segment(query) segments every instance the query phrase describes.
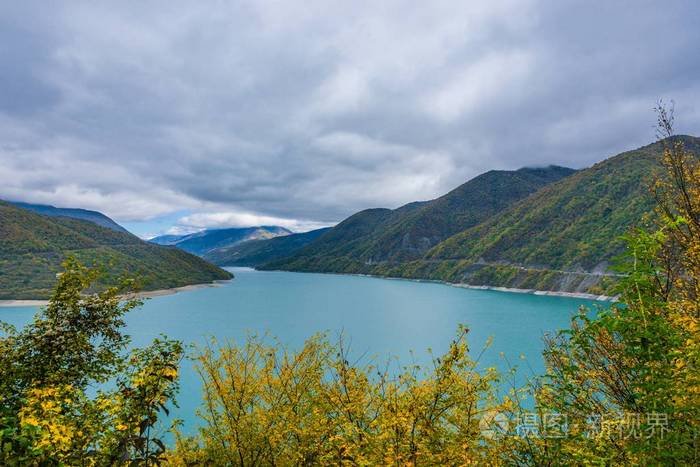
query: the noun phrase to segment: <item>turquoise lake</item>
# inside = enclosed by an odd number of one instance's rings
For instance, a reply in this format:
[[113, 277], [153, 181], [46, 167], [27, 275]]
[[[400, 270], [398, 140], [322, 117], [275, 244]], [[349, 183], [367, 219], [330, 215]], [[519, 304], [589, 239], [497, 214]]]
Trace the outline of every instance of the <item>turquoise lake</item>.
[[[189, 344], [203, 343], [210, 336], [243, 340], [248, 333], [269, 333], [291, 348], [297, 348], [314, 333], [326, 332], [332, 342], [342, 331], [345, 342], [350, 342], [352, 355], [375, 356], [381, 361], [397, 356], [402, 363], [429, 363], [428, 347], [438, 354], [446, 350], [460, 323], [470, 327], [469, 340], [473, 355], [480, 353], [489, 336], [493, 336], [493, 343], [479, 361], [482, 366], [507, 367], [501, 351], [512, 364], [518, 364], [520, 379], [543, 370], [541, 354], [543, 334], [568, 327], [571, 317], [581, 305], [593, 305], [590, 300], [459, 288], [441, 284], [354, 276], [258, 271], [234, 268], [235, 279], [218, 287], [205, 288], [150, 299], [127, 317], [127, 330], [136, 346], [144, 346], [161, 333]], [[196, 425], [195, 411], [200, 401], [200, 382], [191, 362], [184, 362], [178, 408], [174, 415], [185, 420], [186, 430]], [[0, 308], [0, 320], [19, 326], [29, 322], [36, 308]]]

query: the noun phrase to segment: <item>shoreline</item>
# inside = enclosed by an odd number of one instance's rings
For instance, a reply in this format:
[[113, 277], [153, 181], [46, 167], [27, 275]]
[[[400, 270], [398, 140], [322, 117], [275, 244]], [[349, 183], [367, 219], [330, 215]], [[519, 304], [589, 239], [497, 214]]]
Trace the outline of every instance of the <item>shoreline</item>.
[[343, 275], [350, 276], [376, 278], [388, 280], [395, 280], [416, 282], [442, 284], [442, 285], [475, 290], [485, 290], [509, 293], [529, 294], [534, 295], [584, 299], [596, 301], [609, 302], [617, 302], [617, 296], [600, 295], [581, 292], [548, 291], [544, 290], [515, 288], [497, 286], [479, 285], [472, 285], [464, 283], [453, 283], [441, 280], [431, 279], [396, 277], [357, 273], [316, 272], [312, 271], [295, 271], [273, 270], [269, 272], [294, 272], [299, 273], [322, 274]]
[[219, 287], [235, 279], [227, 279], [225, 280], [215, 280], [215, 281], [197, 284], [192, 284], [178, 287], [139, 292], [134, 295], [135, 298], [142, 298], [146, 299], [177, 294], [177, 293], [191, 291], [204, 288], [210, 288]]
[[404, 280], [418, 282], [436, 283], [454, 287], [476, 290], [485, 290], [509, 293], [527, 294], [543, 296], [549, 296], [586, 299], [595, 301], [614, 302], [618, 300], [616, 296], [599, 295], [581, 292], [548, 291], [544, 290], [515, 288], [498, 286], [478, 285], [472, 285], [465, 283], [454, 283], [438, 280], [388, 277], [363, 274], [355, 274], [358, 276], [381, 278], [393, 280]]
[[479, 286], [460, 283], [451, 283], [443, 282], [444, 284], [460, 288], [464, 288], [478, 290], [488, 290], [511, 293], [530, 294], [544, 296], [551, 296], [587, 299], [597, 301], [614, 302], [618, 300], [616, 296], [599, 295], [581, 292], [546, 291], [531, 289], [512, 288], [495, 286]]
[[[192, 284], [178, 287], [139, 292], [135, 294], [127, 294], [124, 298], [133, 298], [146, 299], [171, 295], [179, 293], [205, 288], [218, 287], [235, 279], [227, 279], [225, 280], [217, 280], [210, 282], [196, 284]], [[0, 308], [7, 307], [33, 307], [46, 306], [49, 300], [33, 300], [21, 299], [17, 300], [11, 299], [0, 300]]]
[[[580, 292], [549, 291], [532, 289], [513, 288], [497, 286], [477, 285], [472, 285], [464, 283], [454, 283], [431, 279], [409, 278], [394, 277], [366, 274], [353, 274], [329, 272], [291, 271], [284, 271], [280, 270], [276, 272], [293, 272], [327, 274], [367, 277], [391, 280], [401, 280], [415, 282], [435, 283], [460, 288], [476, 290], [486, 290], [509, 293], [513, 293], [583, 299], [606, 302], [616, 302], [618, 297]], [[171, 295], [203, 288], [218, 287], [234, 279], [218, 280], [210, 282], [157, 290], [140, 292], [135, 294], [136, 298], [146, 299]], [[7, 307], [33, 307], [44, 306], [48, 304], [48, 300], [16, 300], [9, 299], [0, 301], [0, 308]], [[257, 271], [255, 268], [250, 268]]]

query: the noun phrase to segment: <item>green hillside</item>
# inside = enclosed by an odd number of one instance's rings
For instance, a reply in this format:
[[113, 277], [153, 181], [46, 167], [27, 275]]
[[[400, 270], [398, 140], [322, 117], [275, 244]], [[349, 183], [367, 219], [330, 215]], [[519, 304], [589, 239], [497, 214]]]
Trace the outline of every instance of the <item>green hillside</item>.
[[197, 257], [174, 248], [149, 244], [130, 234], [120, 232], [86, 221], [63, 217], [47, 217], [0, 201], [0, 299], [41, 299], [47, 297], [55, 282], [56, 273], [61, 270], [60, 264], [69, 255], [73, 255], [86, 264], [105, 266], [106, 273], [103, 282], [110, 283], [125, 274], [141, 276], [144, 290], [168, 288], [232, 278], [231, 274]]
[[[508, 192], [521, 184], [504, 184], [499, 187], [494, 180], [477, 185], [484, 195], [476, 193], [470, 202], [477, 214], [462, 213], [462, 217], [481, 220], [434, 245], [418, 259], [390, 253], [383, 256], [371, 256], [377, 251], [393, 252], [397, 237], [414, 238], [419, 225], [437, 230], [456, 223], [452, 208], [437, 209], [431, 204], [432, 215], [417, 223], [425, 207], [395, 222], [370, 242], [360, 241], [362, 245], [381, 243], [383, 247], [362, 250], [341, 239], [333, 248], [319, 248], [322, 240], [327, 240], [329, 233], [288, 259], [269, 263], [263, 268], [325, 272], [365, 273], [395, 277], [431, 279], [470, 284], [559, 291], [605, 293], [616, 279], [607, 268], [612, 258], [621, 252], [623, 247], [619, 237], [635, 225], [642, 224], [646, 213], [651, 212], [653, 201], [649, 190], [662, 150], [662, 143], [655, 143], [605, 160], [544, 187], [528, 196], [522, 196], [501, 210], [491, 204], [501, 191]], [[680, 136], [688, 149], [700, 155], [700, 138]]]
[[[402, 277], [418, 277], [470, 284], [572, 292], [608, 293], [616, 278], [608, 269], [611, 260], [623, 250], [623, 242], [618, 238], [635, 225], [644, 225], [644, 216], [653, 209], [654, 203], [649, 190], [662, 152], [662, 143], [655, 143], [605, 160], [543, 189], [483, 223], [441, 242], [420, 260], [398, 265], [384, 265], [374, 270], [375, 274]], [[700, 155], [700, 139], [683, 135], [682, 140], [689, 150]]]
[[212, 263], [222, 266], [239, 266], [256, 267], [271, 261], [288, 257], [310, 243], [329, 230], [329, 228], [324, 228], [302, 233], [298, 233], [266, 239], [251, 240], [240, 243], [231, 247], [215, 249], [205, 254], [203, 258]]
[[548, 184], [574, 173], [573, 169], [552, 166], [544, 168], [525, 168], [515, 171], [490, 171], [467, 182], [443, 196], [432, 201], [411, 203], [397, 209], [371, 209], [359, 212], [339, 224], [289, 259], [272, 262], [264, 267], [273, 268], [330, 272], [371, 272], [377, 264], [402, 262], [420, 258], [434, 245], [458, 232], [475, 225]]
[[476, 225], [519, 200], [547, 185], [574, 173], [573, 169], [552, 166], [545, 168], [525, 168], [515, 171], [490, 171], [477, 177], [405, 216], [387, 228], [372, 240], [371, 253], [373, 262], [387, 261], [403, 261], [420, 258], [433, 246], [445, 239], [468, 228]]
[[620, 242], [615, 240], [654, 206], [648, 191], [650, 176], [657, 167], [656, 151], [651, 148], [643, 148], [607, 160], [544, 189], [508, 210], [476, 227], [458, 234], [442, 242], [426, 255], [427, 259], [481, 259], [486, 262], [503, 261], [547, 267], [591, 270], [620, 250]]

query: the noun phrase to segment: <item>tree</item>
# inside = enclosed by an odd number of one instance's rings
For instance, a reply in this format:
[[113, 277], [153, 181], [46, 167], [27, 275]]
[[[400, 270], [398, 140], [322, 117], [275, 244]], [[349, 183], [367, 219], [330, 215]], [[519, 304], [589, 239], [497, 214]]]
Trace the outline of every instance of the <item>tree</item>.
[[700, 428], [700, 287], [700, 161], [685, 149], [682, 138], [673, 135], [673, 111], [660, 105], [657, 109], [660, 133], [664, 150], [661, 163], [663, 170], [651, 189], [658, 203], [651, 229], [638, 228], [626, 236], [627, 251], [617, 267], [624, 277], [618, 286], [619, 302], [592, 318], [585, 309], [575, 318], [570, 329], [546, 340], [547, 375], [536, 386], [537, 414], [560, 414], [567, 418], [569, 431], [565, 437], [534, 437], [521, 440], [517, 445], [519, 461], [526, 464], [559, 465], [564, 458], [578, 464], [663, 465], [700, 465], [700, 442], [697, 435]]
[[183, 347], [179, 342], [159, 338], [146, 349], [127, 352], [129, 337], [123, 333], [124, 315], [142, 303], [136, 299], [124, 298], [124, 294], [131, 291], [133, 282], [125, 281], [119, 286], [89, 295], [82, 293], [91, 288], [99, 274], [97, 270], [84, 267], [73, 258], [68, 258], [48, 304], [22, 331], [3, 324], [0, 339], [0, 462], [4, 465], [100, 465], [121, 462], [157, 462], [166, 448], [154, 431], [160, 412], [167, 412], [166, 403], [172, 401], [177, 390], [177, 370]]

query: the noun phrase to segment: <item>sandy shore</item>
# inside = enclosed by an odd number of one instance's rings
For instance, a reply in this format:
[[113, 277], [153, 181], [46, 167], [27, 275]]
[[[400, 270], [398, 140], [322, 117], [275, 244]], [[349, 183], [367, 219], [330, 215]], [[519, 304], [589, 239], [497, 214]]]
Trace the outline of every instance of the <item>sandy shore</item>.
[[554, 296], [585, 299], [599, 301], [617, 301], [617, 297], [578, 292], [546, 291], [531, 289], [512, 288], [495, 286], [477, 285], [473, 285], [462, 283], [453, 283], [437, 280], [423, 279], [397, 278], [360, 274], [355, 274], [359, 276], [373, 277], [396, 280], [405, 280], [417, 282], [421, 282], [438, 283], [455, 287], [479, 290], [489, 290], [501, 292], [528, 294], [547, 296]]
[[151, 298], [163, 296], [172, 295], [177, 293], [190, 291], [205, 288], [218, 287], [233, 280], [232, 278], [227, 280], [218, 280], [211, 282], [199, 284], [194, 284], [175, 288], [154, 290], [152, 291], [139, 292], [135, 297], [142, 298]]
[[528, 294], [548, 296], [556, 296], [565, 297], [586, 299], [600, 301], [616, 301], [617, 297], [602, 295], [598, 295], [586, 293], [549, 291], [543, 291], [532, 289], [525, 289], [489, 286], [477, 286], [465, 284], [459, 284], [445, 283], [456, 287], [481, 290], [491, 290], [503, 292]]
[[32, 307], [45, 306], [49, 302], [45, 300], [0, 300], [0, 307]]
[[[165, 296], [174, 294], [203, 288], [218, 287], [234, 279], [230, 279], [228, 280], [218, 280], [211, 282], [199, 284], [195, 284], [174, 288], [140, 292], [134, 295], [128, 296], [146, 299], [149, 298]], [[48, 304], [48, 300], [0, 300], [0, 307], [33, 307], [44, 306]]]

